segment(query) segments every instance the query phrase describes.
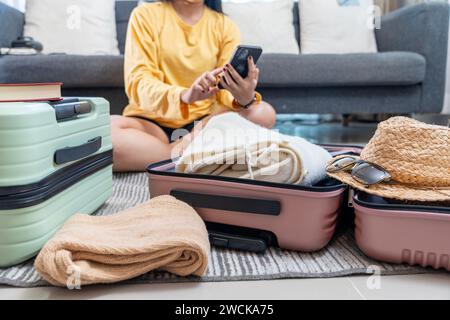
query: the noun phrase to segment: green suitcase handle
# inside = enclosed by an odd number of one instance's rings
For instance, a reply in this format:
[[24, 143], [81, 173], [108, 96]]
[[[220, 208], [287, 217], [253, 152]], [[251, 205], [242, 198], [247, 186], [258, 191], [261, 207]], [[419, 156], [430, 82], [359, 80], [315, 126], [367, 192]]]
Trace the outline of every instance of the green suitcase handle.
[[82, 101], [78, 98], [64, 98], [63, 100], [51, 103], [50, 104], [54, 109], [56, 118], [58, 122], [77, 119], [78, 116], [88, 114], [93, 111], [93, 107], [89, 101]]
[[101, 149], [102, 143], [102, 137], [100, 136], [90, 140], [84, 144], [78, 146], [72, 147], [68, 147], [61, 149], [57, 150], [54, 155], [54, 162], [59, 165], [74, 161], [79, 160], [95, 153]]

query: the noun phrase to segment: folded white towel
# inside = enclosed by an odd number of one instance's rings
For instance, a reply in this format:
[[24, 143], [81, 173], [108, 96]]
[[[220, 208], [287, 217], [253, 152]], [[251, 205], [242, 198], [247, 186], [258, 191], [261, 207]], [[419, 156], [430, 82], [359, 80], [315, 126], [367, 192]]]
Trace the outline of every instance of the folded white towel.
[[212, 118], [188, 146], [178, 161], [176, 167], [176, 172], [216, 175], [273, 182], [311, 186], [326, 178], [325, 168], [331, 156], [325, 149], [309, 142], [302, 138], [283, 135], [276, 131], [263, 128], [249, 121], [237, 114], [229, 112]]

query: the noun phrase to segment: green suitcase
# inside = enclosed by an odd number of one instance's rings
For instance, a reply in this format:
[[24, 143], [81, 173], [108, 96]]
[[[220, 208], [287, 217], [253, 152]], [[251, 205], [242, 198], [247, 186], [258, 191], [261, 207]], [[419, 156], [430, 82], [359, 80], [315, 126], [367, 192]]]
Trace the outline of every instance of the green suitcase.
[[36, 255], [45, 243], [49, 240], [68, 218], [77, 213], [91, 214], [103, 204], [112, 194], [112, 147], [110, 133], [109, 103], [101, 98], [66, 99], [58, 104], [38, 103], [0, 103], [0, 267], [6, 267], [23, 262]]

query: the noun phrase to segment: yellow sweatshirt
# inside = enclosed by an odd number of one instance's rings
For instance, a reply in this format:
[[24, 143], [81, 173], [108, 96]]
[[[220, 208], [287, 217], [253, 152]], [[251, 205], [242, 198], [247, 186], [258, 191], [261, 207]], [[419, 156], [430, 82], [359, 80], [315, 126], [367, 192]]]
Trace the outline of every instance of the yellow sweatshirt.
[[195, 80], [203, 73], [225, 65], [230, 59], [240, 40], [239, 29], [229, 18], [206, 7], [200, 20], [192, 26], [184, 22], [178, 15], [170, 3], [157, 2], [144, 4], [133, 10], [128, 29], [125, 53], [125, 87], [129, 102], [123, 113], [126, 116], [139, 116], [153, 120], [163, 126], [173, 128], [179, 128], [211, 113], [212, 109], [218, 104], [232, 108], [233, 97], [228, 91], [222, 90], [214, 97], [188, 105], [182, 103], [180, 98], [182, 91], [190, 87]]

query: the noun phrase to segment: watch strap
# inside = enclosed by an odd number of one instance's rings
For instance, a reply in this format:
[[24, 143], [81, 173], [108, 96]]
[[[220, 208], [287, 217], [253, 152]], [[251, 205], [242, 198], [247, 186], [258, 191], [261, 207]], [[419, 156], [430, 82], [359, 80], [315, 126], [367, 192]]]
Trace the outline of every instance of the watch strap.
[[233, 101], [233, 107], [236, 108], [240, 108], [247, 109], [253, 104], [256, 102], [258, 104], [262, 101], [262, 97], [260, 93], [256, 92], [254, 97], [253, 100], [246, 105], [242, 105], [237, 102], [235, 98]]

